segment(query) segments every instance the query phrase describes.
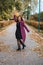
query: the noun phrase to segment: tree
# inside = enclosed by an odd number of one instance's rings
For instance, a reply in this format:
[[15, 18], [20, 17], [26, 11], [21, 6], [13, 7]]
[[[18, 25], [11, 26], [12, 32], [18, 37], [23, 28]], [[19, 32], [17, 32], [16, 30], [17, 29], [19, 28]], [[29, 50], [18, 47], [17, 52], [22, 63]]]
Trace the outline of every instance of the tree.
[[[7, 18], [7, 15], [11, 16], [9, 14], [12, 12], [14, 5], [15, 0], [0, 0], [0, 16], [3, 18]], [[6, 13], [6, 14], [5, 15], [5, 13]]]
[[38, 2], [38, 0], [24, 0], [23, 4], [24, 2], [24, 8], [27, 8], [30, 3], [31, 6], [31, 11], [35, 10], [37, 6]]
[[[35, 0], [0, 0], [0, 17], [5, 18], [8, 16], [9, 19], [10, 16], [12, 15], [10, 15], [12, 11], [14, 8], [15, 7], [17, 11], [18, 9], [19, 13], [22, 9], [22, 11], [27, 8], [29, 3], [32, 5], [31, 8], [32, 10], [36, 10], [35, 9], [37, 5], [37, 1]], [[35, 4], [32, 4], [33, 3]], [[35, 7], [35, 8], [34, 9], [34, 7]], [[6, 14], [5, 15], [5, 13], [6, 13]]]
[[16, 1], [15, 4], [16, 9], [19, 11], [23, 10], [22, 9], [22, 1]]

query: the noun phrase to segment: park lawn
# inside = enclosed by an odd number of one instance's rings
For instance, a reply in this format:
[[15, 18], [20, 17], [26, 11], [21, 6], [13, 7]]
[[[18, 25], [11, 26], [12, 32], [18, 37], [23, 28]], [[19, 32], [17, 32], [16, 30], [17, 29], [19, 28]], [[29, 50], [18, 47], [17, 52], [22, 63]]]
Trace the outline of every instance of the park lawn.
[[5, 30], [5, 28], [15, 22], [13, 21], [15, 20], [5, 21], [7, 20], [3, 21], [0, 21], [0, 32], [3, 30]]
[[6, 44], [2, 41], [1, 43], [0, 41], [0, 52], [8, 52], [10, 48], [10, 46]]
[[41, 26], [40, 31], [39, 33], [38, 25], [38, 21], [32, 20], [26, 21], [26, 23], [37, 33], [41, 36], [43, 37], [43, 22], [40, 22], [40, 28]]
[[4, 27], [2, 28], [0, 28], [0, 32], [5, 29]]
[[[39, 22], [34, 20], [30, 20], [26, 21], [27, 24], [32, 26], [36, 28], [38, 28]], [[40, 22], [40, 29], [42, 29], [43, 31], [43, 22]]]
[[[33, 30], [31, 34], [29, 35], [31, 39], [38, 43], [38, 46], [32, 49], [33, 51], [37, 52], [40, 57], [43, 57], [43, 30], [40, 29], [40, 33], [37, 28], [31, 25], [28, 24], [30, 23], [27, 23], [32, 30]], [[41, 25], [43, 23], [42, 21]], [[34, 22], [35, 22], [35, 21], [34, 20]]]
[[32, 49], [33, 51], [37, 52], [40, 57], [43, 57], [43, 31], [41, 29], [41, 32], [37, 32], [39, 31], [35, 28], [31, 26], [30, 27], [34, 32], [32, 34], [31, 33], [29, 37], [33, 40], [38, 43], [38, 47], [37, 45], [36, 47]]

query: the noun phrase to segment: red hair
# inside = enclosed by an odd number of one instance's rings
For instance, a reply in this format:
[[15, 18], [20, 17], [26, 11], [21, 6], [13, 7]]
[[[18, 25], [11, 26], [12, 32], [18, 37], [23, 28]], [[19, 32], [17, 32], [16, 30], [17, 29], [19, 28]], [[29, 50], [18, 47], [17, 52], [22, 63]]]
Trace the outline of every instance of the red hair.
[[18, 16], [21, 17], [21, 21], [23, 21], [23, 19], [21, 15]]

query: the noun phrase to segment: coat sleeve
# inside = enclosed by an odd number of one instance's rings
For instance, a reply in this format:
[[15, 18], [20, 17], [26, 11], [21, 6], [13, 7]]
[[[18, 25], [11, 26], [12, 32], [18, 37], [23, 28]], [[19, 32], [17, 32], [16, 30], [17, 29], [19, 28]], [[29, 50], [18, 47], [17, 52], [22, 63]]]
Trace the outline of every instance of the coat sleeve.
[[24, 22], [23, 24], [24, 28], [28, 31], [26, 32], [29, 32], [29, 30], [25, 24]]
[[16, 23], [16, 16], [14, 19]]
[[17, 17], [15, 15], [14, 18], [15, 22], [17, 22]]

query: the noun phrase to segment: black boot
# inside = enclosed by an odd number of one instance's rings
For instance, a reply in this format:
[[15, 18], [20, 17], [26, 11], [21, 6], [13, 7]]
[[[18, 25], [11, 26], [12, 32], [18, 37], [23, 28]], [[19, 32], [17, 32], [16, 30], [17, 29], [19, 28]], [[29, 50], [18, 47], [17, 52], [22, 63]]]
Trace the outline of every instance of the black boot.
[[21, 48], [18, 48], [17, 51], [21, 51]]
[[17, 51], [21, 50], [21, 48], [19, 44], [18, 47]]
[[23, 48], [21, 49], [23, 49], [27, 46], [23, 44]]
[[21, 49], [23, 49], [27, 46], [20, 40], [21, 45], [22, 43], [23, 48]]

